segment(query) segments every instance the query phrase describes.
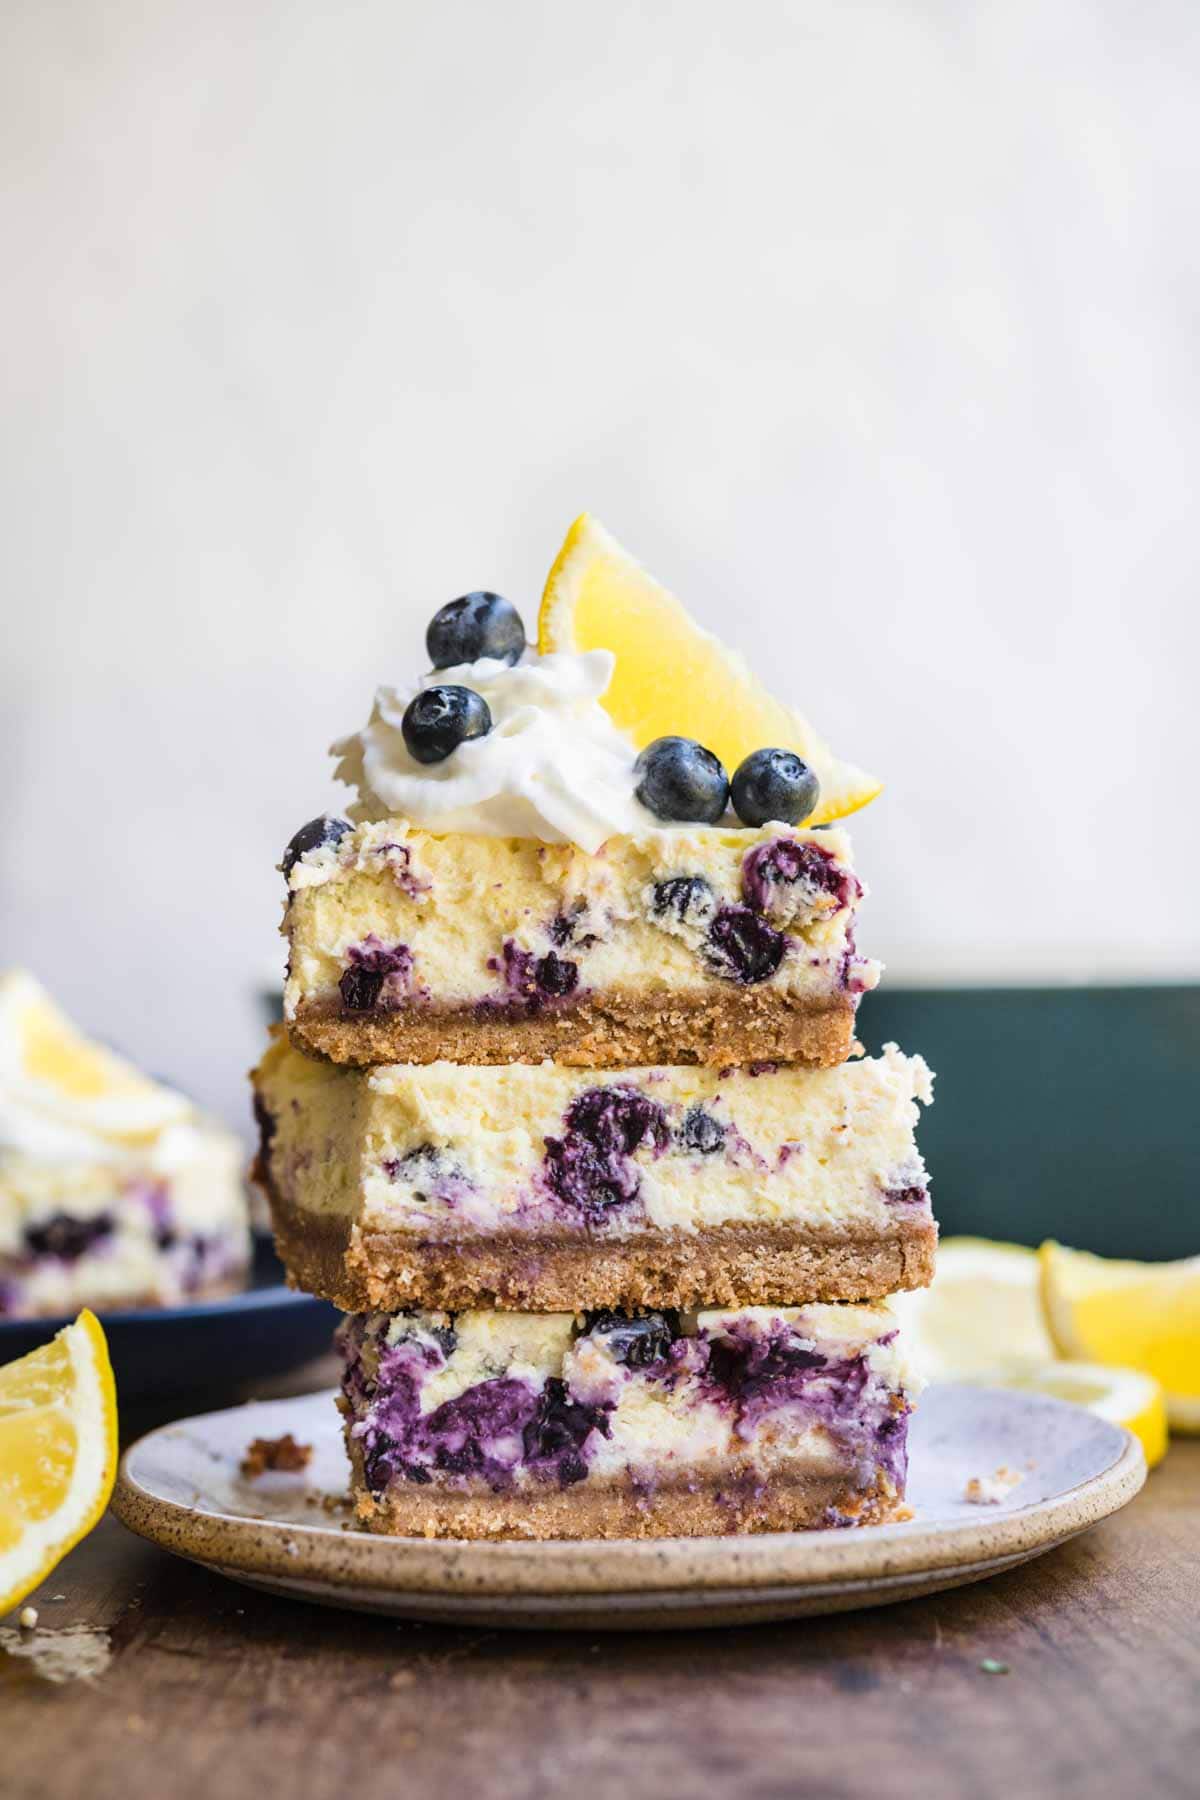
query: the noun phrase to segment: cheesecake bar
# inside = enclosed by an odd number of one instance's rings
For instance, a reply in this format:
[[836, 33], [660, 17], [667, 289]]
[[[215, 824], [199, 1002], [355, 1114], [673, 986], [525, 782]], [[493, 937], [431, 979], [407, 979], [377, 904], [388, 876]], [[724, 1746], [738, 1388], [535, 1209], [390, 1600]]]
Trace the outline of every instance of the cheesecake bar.
[[854, 930], [862, 887], [853, 869], [848, 836], [840, 829], [677, 827], [609, 837], [591, 854], [575, 844], [469, 833], [441, 835], [391, 817], [358, 825], [327, 820], [325, 836], [287, 863], [285, 1018], [294, 1043], [309, 1053], [351, 1064], [448, 1061], [477, 1064], [541, 1061], [605, 1068], [669, 1061], [717, 1066], [774, 1060], [833, 1067], [850, 1054], [858, 998], [878, 980], [879, 965], [857, 955]]
[[887, 1304], [667, 1312], [522, 1314], [485, 1311], [374, 1313], [346, 1318], [338, 1334], [344, 1369], [341, 1399], [357, 1516], [371, 1530], [387, 1534], [477, 1539], [692, 1536], [869, 1524], [903, 1516], [907, 1423], [916, 1390]]
[[292, 1282], [350, 1312], [490, 1305], [528, 1310], [870, 1299], [931, 1280], [936, 1239], [926, 1173], [913, 1139], [919, 1101], [931, 1100], [931, 1077], [923, 1062], [895, 1050], [826, 1070], [758, 1065], [721, 1069], [683, 1065], [594, 1071], [549, 1064], [469, 1067], [445, 1062], [354, 1070], [304, 1057], [278, 1032], [252, 1079], [262, 1140], [256, 1170], [269, 1198], [277, 1240]]
[[78, 1033], [32, 977], [16, 970], [0, 978], [0, 1317], [55, 1316], [92, 1308], [167, 1306], [228, 1291], [241, 1283], [251, 1255], [248, 1207], [241, 1143], [179, 1095]]

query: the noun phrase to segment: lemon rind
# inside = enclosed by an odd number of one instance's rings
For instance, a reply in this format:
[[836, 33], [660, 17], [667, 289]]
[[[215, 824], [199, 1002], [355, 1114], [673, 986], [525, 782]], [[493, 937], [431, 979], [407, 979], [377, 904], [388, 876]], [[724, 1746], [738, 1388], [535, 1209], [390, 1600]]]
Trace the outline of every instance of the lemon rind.
[[99, 1418], [101, 1429], [77, 1431], [77, 1457], [64, 1503], [46, 1518], [25, 1523], [19, 1542], [0, 1556], [0, 1615], [22, 1602], [94, 1526], [107, 1508], [115, 1480], [117, 1461], [117, 1419], [115, 1385], [104, 1332], [94, 1314], [85, 1308], [74, 1322], [57, 1335], [68, 1344], [74, 1386], [69, 1412], [75, 1421]]

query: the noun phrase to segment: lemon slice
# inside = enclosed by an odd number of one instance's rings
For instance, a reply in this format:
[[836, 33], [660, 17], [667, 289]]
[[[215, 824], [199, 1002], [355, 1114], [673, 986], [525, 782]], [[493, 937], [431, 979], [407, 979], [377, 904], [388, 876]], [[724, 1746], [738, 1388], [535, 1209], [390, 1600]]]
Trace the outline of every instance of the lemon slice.
[[0, 1369], [0, 1616], [19, 1603], [96, 1523], [108, 1503], [115, 1477], [117, 1458], [117, 1417], [114, 1381], [103, 1329], [92, 1313], [84, 1309], [74, 1323], [60, 1331], [50, 1343]]
[[1038, 1393], [1085, 1407], [1089, 1411], [1132, 1432], [1141, 1442], [1149, 1467], [1161, 1461], [1167, 1450], [1167, 1416], [1161, 1384], [1139, 1370], [1075, 1361], [1055, 1361], [1038, 1368], [1012, 1372], [996, 1384]]
[[0, 1081], [16, 1095], [28, 1119], [52, 1122], [134, 1144], [152, 1137], [166, 1125], [189, 1116], [189, 1103], [173, 1091], [149, 1079], [122, 1057], [85, 1037], [61, 1011], [31, 974], [16, 968], [0, 974]]
[[721, 759], [730, 776], [748, 753], [765, 746], [794, 750], [814, 771], [821, 786], [818, 808], [806, 823], [823, 824], [857, 811], [879, 793], [882, 783], [860, 769], [838, 760], [803, 716], [774, 697], [737, 654], [692, 619], [678, 599], [664, 589], [587, 513], [572, 524], [547, 579], [538, 620], [539, 652], [609, 650], [616, 656], [615, 673], [601, 703], [639, 749], [664, 734], [694, 737]]
[[1042, 1301], [1049, 1330], [1060, 1354], [1106, 1364], [1136, 1368], [1155, 1378], [1165, 1391], [1168, 1420], [1176, 1430], [1200, 1432], [1200, 1257], [1158, 1264], [1106, 1259], [1049, 1242], [1039, 1251]]
[[944, 1239], [939, 1247], [935, 1279], [928, 1289], [897, 1295], [894, 1301], [906, 1326], [912, 1353], [922, 1373], [929, 1379], [992, 1377], [1001, 1380], [1050, 1361], [1055, 1353], [1043, 1319], [1039, 1295], [1037, 1252], [1021, 1246], [965, 1237]]

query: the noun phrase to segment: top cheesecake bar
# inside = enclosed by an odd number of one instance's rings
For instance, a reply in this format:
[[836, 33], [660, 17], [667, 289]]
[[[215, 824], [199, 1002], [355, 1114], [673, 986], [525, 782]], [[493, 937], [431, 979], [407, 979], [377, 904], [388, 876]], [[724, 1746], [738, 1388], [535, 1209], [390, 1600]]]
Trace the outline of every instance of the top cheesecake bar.
[[367, 725], [334, 745], [337, 778], [357, 793], [345, 817], [319, 816], [295, 834], [280, 864], [287, 882], [285, 1022], [297, 1049], [342, 1064], [556, 1062], [585, 1067], [782, 1062], [834, 1067], [851, 1053], [858, 998], [878, 980], [879, 966], [857, 954], [855, 928], [863, 887], [852, 865], [849, 838], [831, 822], [869, 800], [879, 784], [835, 758], [802, 718], [767, 694], [736, 656], [699, 628], [592, 520], [574, 526], [543, 596], [536, 652], [513, 605], [494, 593], [470, 593], [440, 609], [426, 632], [431, 671], [405, 688], [379, 687]]
[[340, 829], [330, 820], [330, 839], [297, 857], [288, 871], [286, 1021], [296, 1047], [348, 1065], [451, 1060], [479, 1064], [543, 1060], [598, 1068], [658, 1062], [736, 1065], [766, 1061], [836, 1066], [851, 1052], [858, 997], [878, 980], [878, 966], [855, 951], [855, 924], [862, 887], [851, 865], [849, 838], [840, 830], [698, 828], [612, 836], [593, 855], [575, 846], [465, 834], [434, 835], [397, 818]]

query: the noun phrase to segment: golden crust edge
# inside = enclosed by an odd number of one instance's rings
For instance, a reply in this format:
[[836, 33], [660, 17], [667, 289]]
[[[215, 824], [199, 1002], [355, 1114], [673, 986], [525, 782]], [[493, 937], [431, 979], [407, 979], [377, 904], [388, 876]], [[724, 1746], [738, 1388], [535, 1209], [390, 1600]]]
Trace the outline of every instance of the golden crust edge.
[[256, 1176], [268, 1195], [278, 1248], [291, 1285], [330, 1300], [343, 1312], [482, 1307], [533, 1312], [652, 1307], [692, 1309], [722, 1305], [798, 1305], [822, 1302], [863, 1303], [931, 1283], [934, 1270], [938, 1227], [930, 1217], [904, 1223], [888, 1238], [843, 1235], [821, 1241], [788, 1226], [725, 1226], [695, 1233], [647, 1234], [631, 1245], [584, 1239], [572, 1244], [508, 1236], [427, 1244], [403, 1232], [364, 1232], [347, 1220], [321, 1220], [282, 1199], [259, 1163]]

